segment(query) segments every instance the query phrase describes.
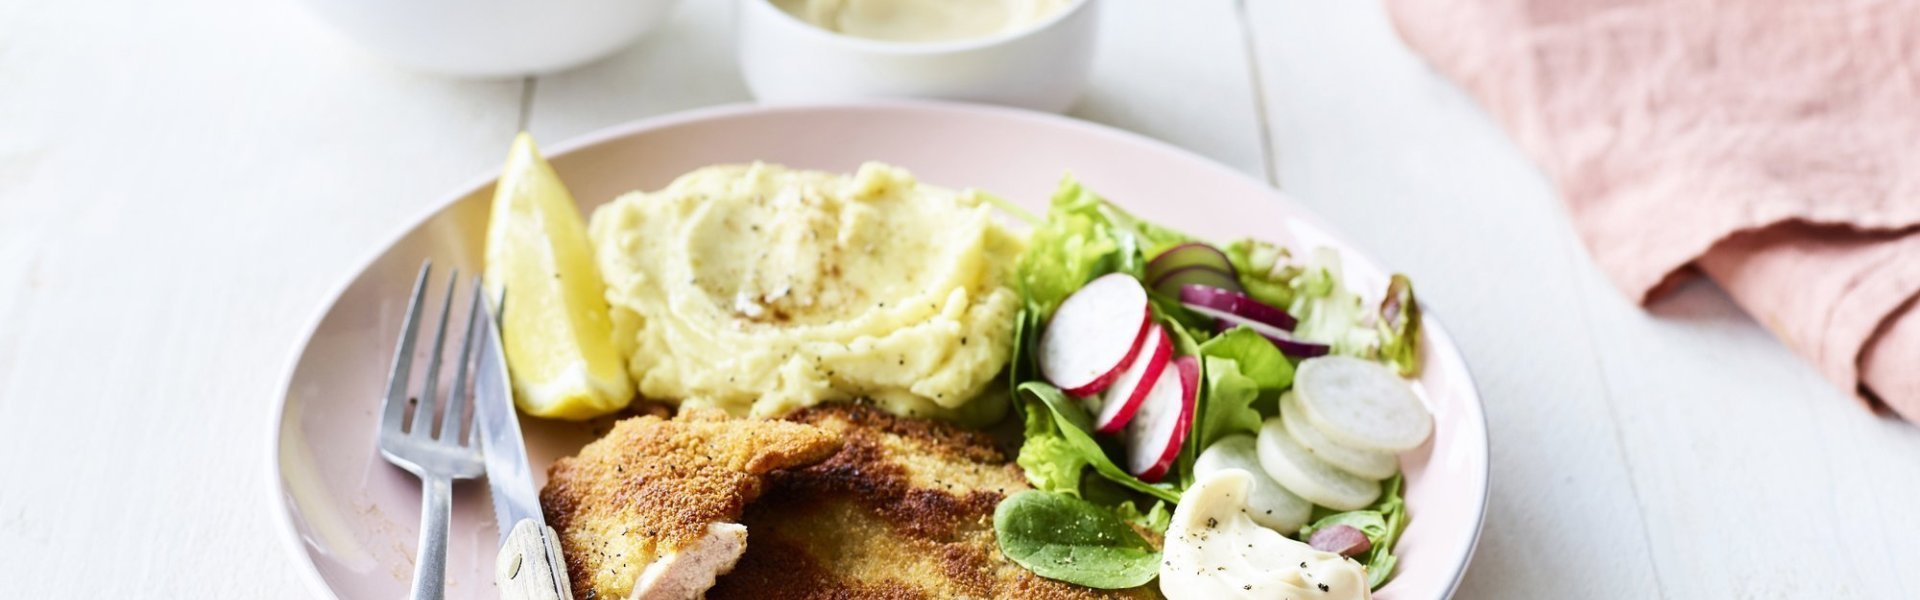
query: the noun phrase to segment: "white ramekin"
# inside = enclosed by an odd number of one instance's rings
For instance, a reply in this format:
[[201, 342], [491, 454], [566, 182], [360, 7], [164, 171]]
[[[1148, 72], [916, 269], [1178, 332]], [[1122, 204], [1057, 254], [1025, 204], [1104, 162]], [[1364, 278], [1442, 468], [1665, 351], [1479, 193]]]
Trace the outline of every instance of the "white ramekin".
[[337, 30], [377, 54], [409, 68], [441, 74], [481, 78], [515, 77], [563, 70], [608, 55], [634, 42], [666, 19], [675, 0], [571, 0], [555, 3], [521, 0], [305, 0], [309, 7]]
[[801, 21], [766, 0], [739, 0], [738, 57], [745, 82], [759, 100], [772, 103], [813, 102], [885, 98], [924, 98], [991, 103], [1055, 112], [1067, 110], [1083, 88], [1093, 60], [1098, 28], [1097, 0], [1078, 0], [1046, 20], [1023, 29], [977, 40], [925, 43], [879, 41], [838, 34]]

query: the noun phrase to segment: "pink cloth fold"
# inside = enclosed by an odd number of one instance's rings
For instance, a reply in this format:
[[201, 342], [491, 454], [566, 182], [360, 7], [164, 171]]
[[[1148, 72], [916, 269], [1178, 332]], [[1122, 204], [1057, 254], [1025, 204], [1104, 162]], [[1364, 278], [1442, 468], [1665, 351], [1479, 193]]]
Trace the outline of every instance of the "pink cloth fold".
[[1674, 284], [1699, 271], [1717, 282], [1740, 304], [1842, 388], [1920, 422], [1920, 310], [1911, 308], [1920, 289], [1920, 0], [1794, 2], [1770, 0], [1386, 0], [1401, 36], [1439, 70], [1462, 84], [1496, 116], [1556, 183], [1593, 258], [1623, 292], [1640, 302], [1652, 302]]

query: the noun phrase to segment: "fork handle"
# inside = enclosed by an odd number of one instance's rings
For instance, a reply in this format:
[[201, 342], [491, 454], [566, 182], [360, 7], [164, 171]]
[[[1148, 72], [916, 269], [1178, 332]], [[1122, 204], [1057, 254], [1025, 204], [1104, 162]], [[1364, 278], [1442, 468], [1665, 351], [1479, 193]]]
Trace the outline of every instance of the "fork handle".
[[513, 526], [497, 557], [495, 578], [502, 600], [569, 600], [573, 598], [555, 530], [529, 517], [521, 520]]
[[451, 492], [451, 479], [443, 477], [422, 477], [423, 499], [419, 540], [409, 599], [414, 600], [442, 600], [444, 596], [445, 564], [450, 516]]

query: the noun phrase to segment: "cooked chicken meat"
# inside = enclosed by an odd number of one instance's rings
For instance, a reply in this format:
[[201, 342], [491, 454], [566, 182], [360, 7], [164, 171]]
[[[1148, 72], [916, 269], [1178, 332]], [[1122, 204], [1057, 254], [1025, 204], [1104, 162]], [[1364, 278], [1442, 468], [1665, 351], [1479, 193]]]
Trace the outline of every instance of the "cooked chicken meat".
[[578, 456], [561, 459], [553, 465], [541, 497], [548, 521], [559, 533], [576, 599], [690, 600], [698, 597], [733, 567], [747, 546], [747, 528], [736, 523], [746, 506], [761, 494], [768, 473], [819, 463], [841, 447], [838, 434], [805, 424], [757, 420], [730, 420], [718, 411], [685, 411], [671, 421], [648, 415], [620, 421], [607, 436], [584, 447]]

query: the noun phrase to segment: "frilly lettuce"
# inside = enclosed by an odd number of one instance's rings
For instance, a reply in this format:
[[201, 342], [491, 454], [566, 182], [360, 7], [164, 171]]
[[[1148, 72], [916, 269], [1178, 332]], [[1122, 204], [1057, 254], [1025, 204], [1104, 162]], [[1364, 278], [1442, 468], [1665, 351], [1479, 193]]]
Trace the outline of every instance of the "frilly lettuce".
[[1172, 230], [1140, 220], [1087, 189], [1071, 176], [1061, 182], [1052, 200], [1045, 221], [1037, 224], [1029, 237], [1028, 248], [1016, 263], [1016, 279], [1026, 298], [1028, 308], [1043, 323], [1065, 298], [1093, 278], [1112, 272], [1123, 272], [1142, 277], [1147, 259], [1165, 248], [1187, 241], [1186, 237]]
[[1292, 332], [1302, 340], [1328, 344], [1333, 353], [1391, 362], [1402, 375], [1416, 374], [1420, 313], [1410, 280], [1401, 275], [1393, 275], [1381, 305], [1368, 308], [1360, 296], [1345, 285], [1339, 253], [1330, 248], [1318, 248], [1304, 261], [1297, 261], [1282, 247], [1254, 240], [1244, 240], [1229, 245], [1224, 251], [1239, 272], [1239, 280], [1249, 295], [1267, 304], [1284, 308], [1299, 321]]

